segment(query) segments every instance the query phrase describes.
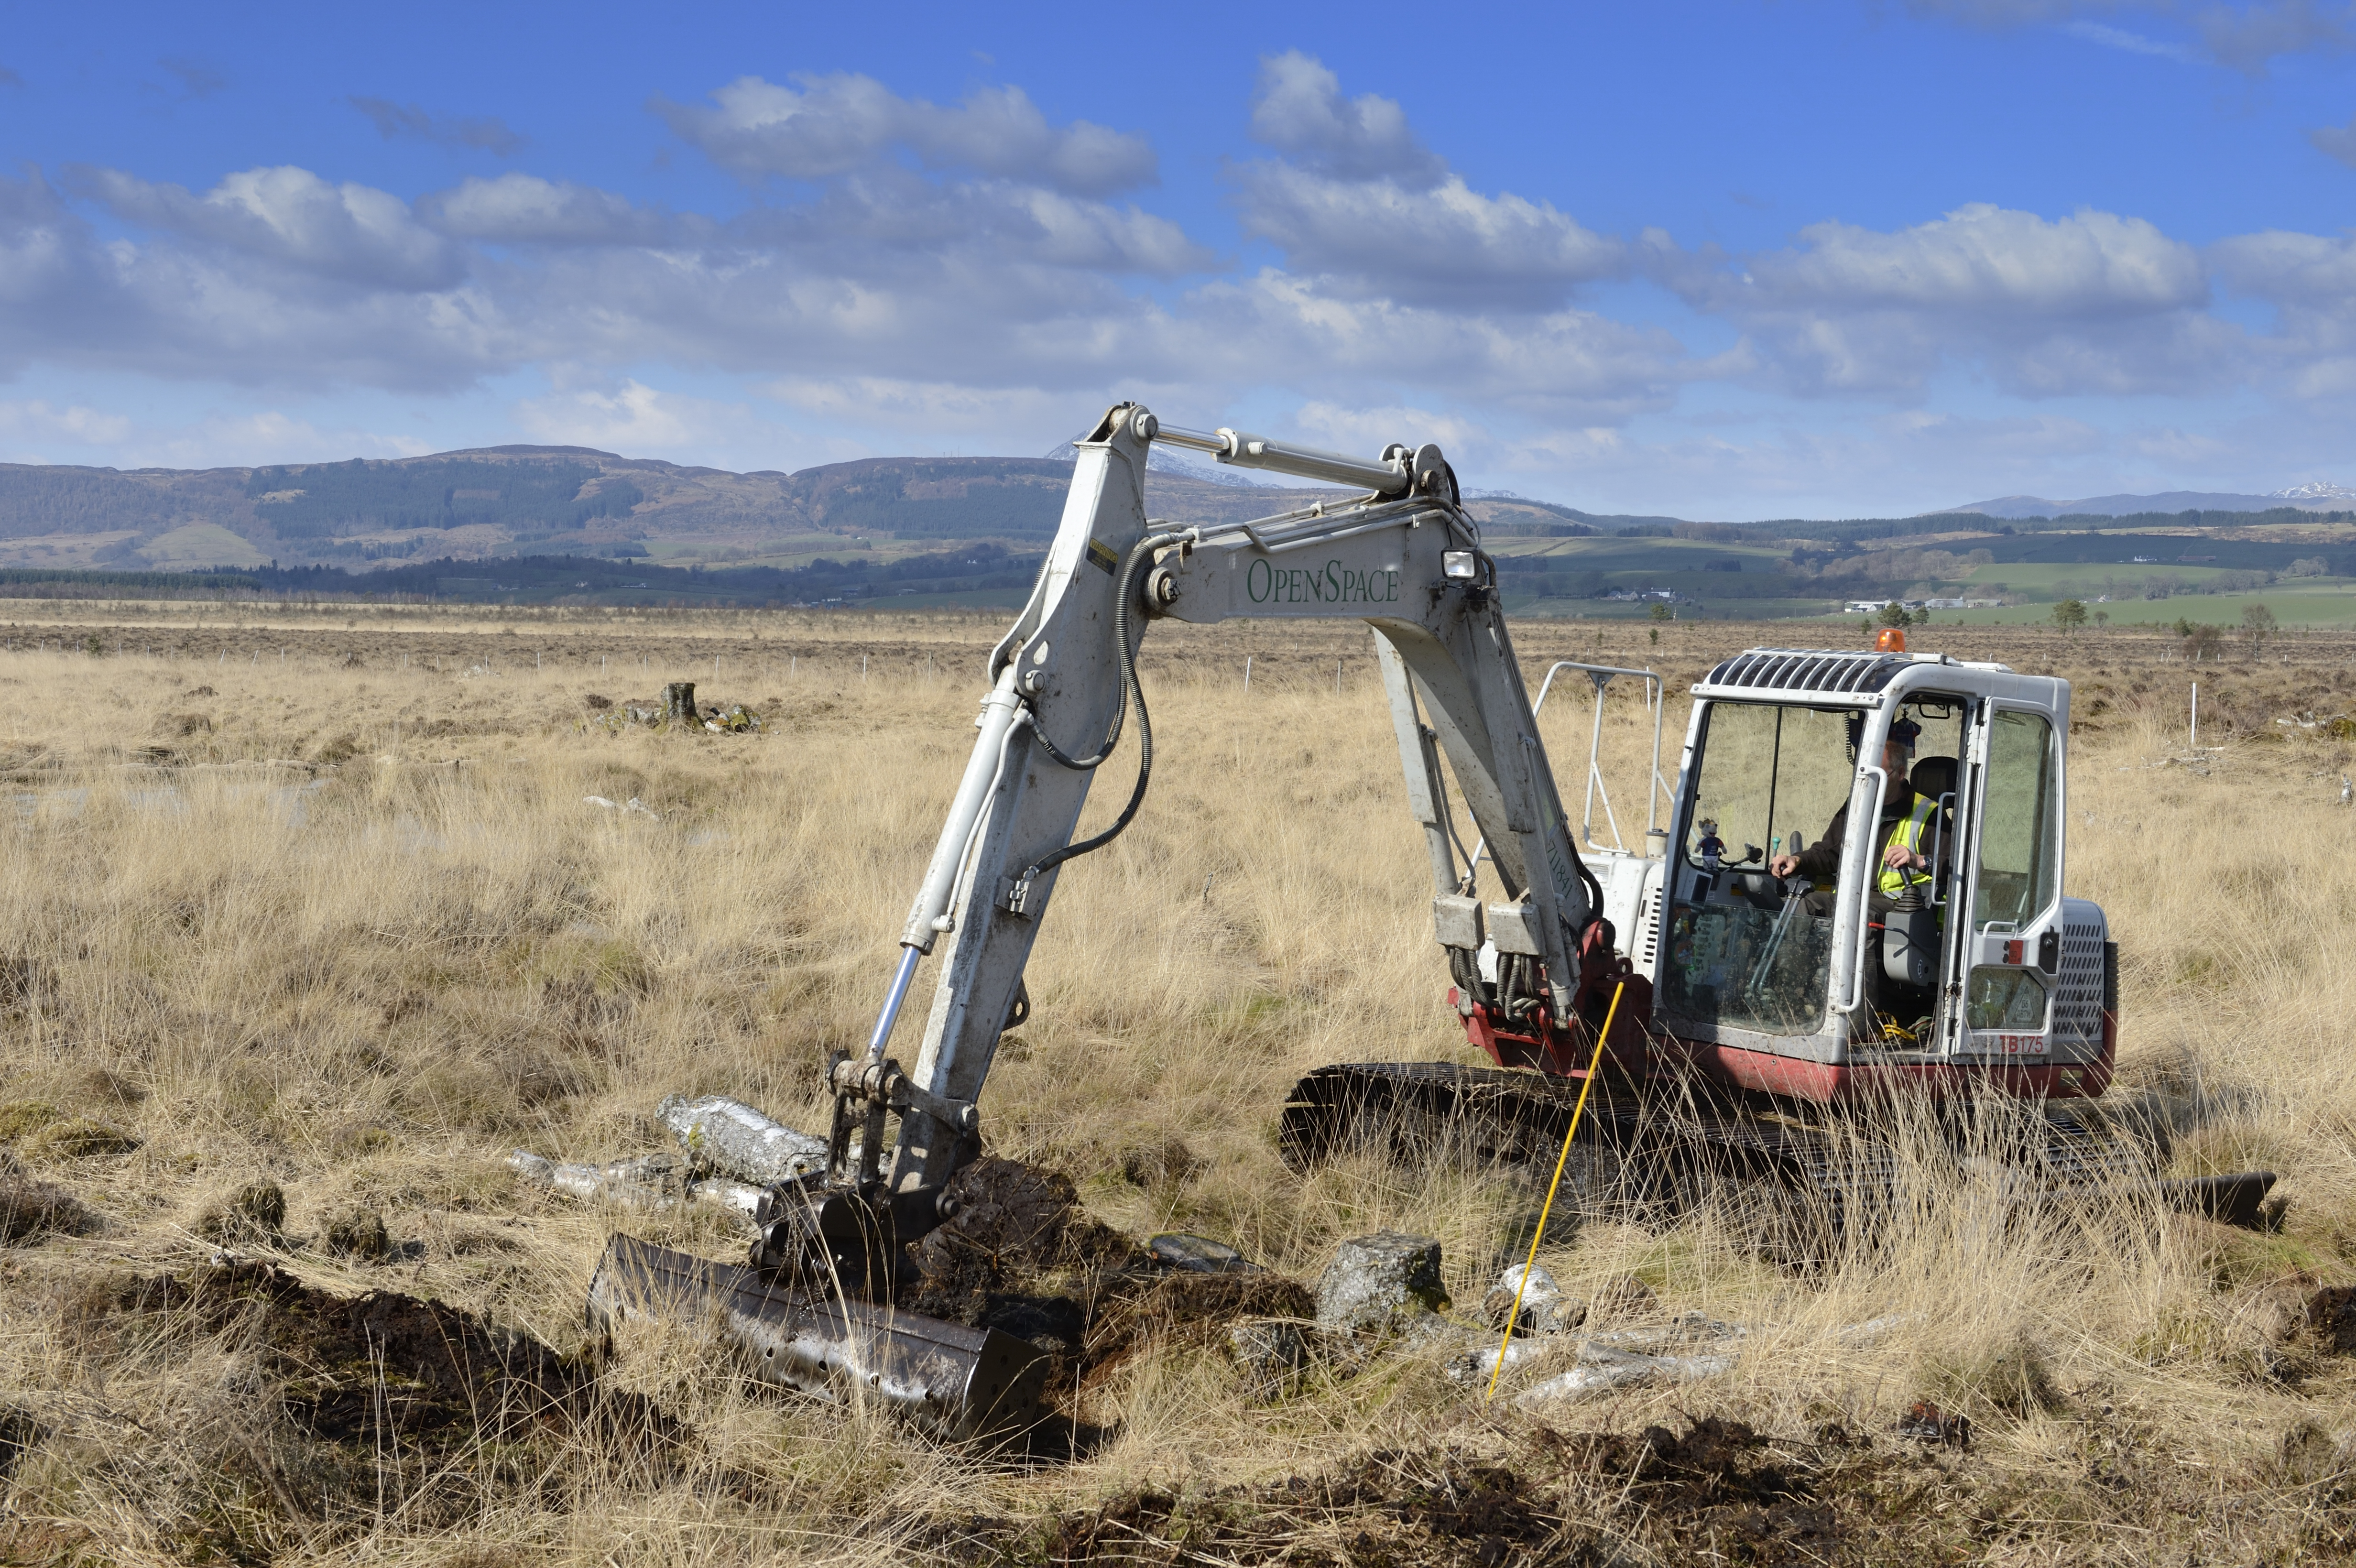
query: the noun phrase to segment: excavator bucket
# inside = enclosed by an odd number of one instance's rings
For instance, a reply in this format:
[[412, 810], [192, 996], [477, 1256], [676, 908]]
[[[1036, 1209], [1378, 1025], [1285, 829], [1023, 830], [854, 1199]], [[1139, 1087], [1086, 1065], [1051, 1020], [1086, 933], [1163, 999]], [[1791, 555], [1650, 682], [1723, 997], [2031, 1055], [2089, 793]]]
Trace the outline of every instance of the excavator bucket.
[[667, 1321], [691, 1328], [710, 1327], [737, 1348], [753, 1374], [761, 1381], [842, 1403], [871, 1400], [945, 1442], [989, 1441], [1016, 1435], [1038, 1423], [1047, 1362], [1043, 1352], [998, 1330], [969, 1328], [911, 1312], [817, 1292], [790, 1290], [766, 1284], [755, 1271], [704, 1260], [616, 1234], [593, 1276], [589, 1297], [591, 1328], [609, 1335], [615, 1324], [637, 1320]]

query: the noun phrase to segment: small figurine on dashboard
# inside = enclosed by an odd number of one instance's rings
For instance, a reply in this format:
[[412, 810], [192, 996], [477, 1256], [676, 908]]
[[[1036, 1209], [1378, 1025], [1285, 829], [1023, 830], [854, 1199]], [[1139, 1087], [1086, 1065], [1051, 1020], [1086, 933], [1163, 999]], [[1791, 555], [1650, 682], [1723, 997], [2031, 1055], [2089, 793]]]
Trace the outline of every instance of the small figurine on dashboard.
[[1718, 825], [1714, 818], [1703, 818], [1698, 825], [1702, 836], [1697, 846], [1697, 851], [1704, 869], [1714, 874], [1720, 869], [1725, 846], [1718, 836]]

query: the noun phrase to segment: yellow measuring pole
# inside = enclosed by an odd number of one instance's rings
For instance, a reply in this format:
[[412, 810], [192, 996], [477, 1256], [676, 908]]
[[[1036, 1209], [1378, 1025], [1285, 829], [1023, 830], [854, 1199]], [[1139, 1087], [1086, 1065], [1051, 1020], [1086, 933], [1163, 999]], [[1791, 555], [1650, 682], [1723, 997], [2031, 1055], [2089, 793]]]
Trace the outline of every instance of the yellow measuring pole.
[[1554, 1173], [1505, 1330], [1496, 1363], [1484, 1399], [1484, 1404], [1493, 1399], [1505, 1362], [1507, 1350], [1519, 1317], [1519, 1311], [1575, 1133], [1600, 1066], [1601, 1058], [1624, 988], [1624, 980], [1615, 989], [1603, 1028], [1599, 1034], [1589, 1073], [1583, 1083]]

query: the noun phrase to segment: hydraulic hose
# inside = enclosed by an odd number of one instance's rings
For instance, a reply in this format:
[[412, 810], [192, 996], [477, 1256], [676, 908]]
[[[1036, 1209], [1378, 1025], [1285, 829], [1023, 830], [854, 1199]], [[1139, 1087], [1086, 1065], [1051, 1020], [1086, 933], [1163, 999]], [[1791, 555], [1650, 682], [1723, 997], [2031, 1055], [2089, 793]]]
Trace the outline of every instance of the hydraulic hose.
[[[1119, 576], [1114, 621], [1118, 657], [1123, 678], [1116, 710], [1103, 741], [1093, 757], [1075, 758], [1062, 752], [1043, 726], [1034, 723], [1033, 731], [1040, 744], [1051, 760], [1071, 771], [1092, 771], [1111, 756], [1123, 730], [1133, 679], [1132, 656], [1127, 631], [1127, 615], [1134, 593], [1133, 569], [1141, 560], [1144, 552], [1177, 542], [1183, 536], [1173, 533], [1151, 535], [1140, 540], [1128, 553]], [[1143, 714], [1141, 692], [1138, 696], [1139, 711]]]
[[1139, 724], [1140, 764], [1131, 795], [1116, 820], [1105, 830], [1087, 839], [1066, 846], [1043, 858], [1024, 872], [1024, 881], [1034, 880], [1045, 871], [1104, 847], [1120, 835], [1134, 819], [1148, 791], [1152, 762], [1152, 739], [1149, 710], [1136, 670], [1130, 621], [1136, 596], [1138, 571], [1151, 551], [1180, 542], [1185, 535], [1172, 532], [1146, 536], [1130, 549], [1119, 575], [1113, 621], [1118, 664], [1121, 678], [1120, 701], [1102, 747], [1096, 757], [1080, 762], [1066, 758], [1048, 739], [1044, 727], [1034, 723], [1033, 731], [1053, 760], [1079, 772], [1093, 768], [1109, 756], [1120, 734], [1129, 703], [1135, 704]]

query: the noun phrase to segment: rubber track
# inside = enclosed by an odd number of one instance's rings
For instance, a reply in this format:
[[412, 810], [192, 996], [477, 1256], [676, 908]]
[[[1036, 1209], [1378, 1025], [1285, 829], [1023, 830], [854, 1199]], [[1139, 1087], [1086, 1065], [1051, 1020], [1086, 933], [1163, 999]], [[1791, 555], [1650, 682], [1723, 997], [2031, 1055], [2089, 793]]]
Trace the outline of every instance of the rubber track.
[[[1684, 1096], [1657, 1092], [1644, 1102], [1609, 1081], [1599, 1082], [1580, 1125], [1580, 1169], [1617, 1168], [1615, 1191], [1580, 1194], [1587, 1208], [1687, 1207], [1710, 1190], [1745, 1195], [1813, 1219], [1836, 1234], [1900, 1200], [1902, 1156], [1872, 1140], [1867, 1123], [1751, 1104], [1713, 1091]], [[1468, 1162], [1551, 1170], [1578, 1098], [1580, 1083], [1536, 1073], [1440, 1062], [1360, 1063], [1322, 1067], [1298, 1081], [1280, 1123], [1280, 1149], [1288, 1163], [1301, 1170], [1354, 1147], [1416, 1162], [1443, 1149]], [[2062, 1194], [2153, 1178], [2144, 1152], [2066, 1111], [2048, 1111], [2040, 1142], [2006, 1160], [2005, 1185], [2018, 1197]]]

